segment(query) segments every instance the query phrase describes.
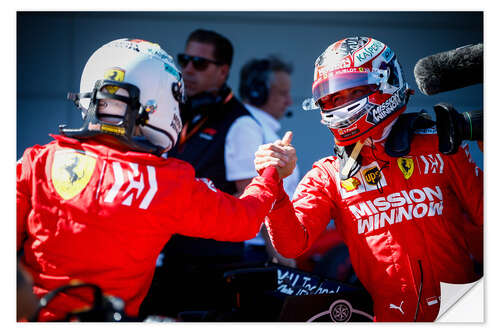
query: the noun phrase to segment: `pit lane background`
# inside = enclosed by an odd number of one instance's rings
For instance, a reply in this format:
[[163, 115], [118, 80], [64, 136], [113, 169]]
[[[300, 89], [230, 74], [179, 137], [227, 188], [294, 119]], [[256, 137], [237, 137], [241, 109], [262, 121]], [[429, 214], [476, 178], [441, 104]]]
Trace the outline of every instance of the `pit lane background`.
[[[95, 49], [109, 41], [126, 37], [143, 39], [159, 43], [167, 52], [174, 56], [183, 51], [186, 39], [190, 32], [198, 28], [215, 30], [232, 40], [235, 52], [228, 83], [237, 94], [240, 68], [251, 58], [277, 54], [294, 65], [292, 79], [293, 117], [282, 119], [282, 132], [293, 129], [295, 146], [299, 157], [298, 164], [302, 174], [309, 170], [315, 161], [333, 153], [333, 139], [327, 128], [320, 124], [319, 111], [302, 111], [302, 101], [311, 95], [314, 61], [331, 43], [348, 36], [369, 36], [384, 42], [392, 48], [402, 65], [407, 80], [415, 93], [410, 100], [407, 112], [415, 112], [425, 108], [433, 115], [432, 106], [439, 102], [452, 103], [458, 111], [469, 111], [483, 108], [483, 84], [431, 96], [424, 95], [418, 90], [413, 73], [414, 64], [423, 57], [465, 45], [483, 43], [483, 12], [347, 12], [194, 12], [19, 12], [17, 14], [17, 158], [21, 157], [24, 149], [35, 144], [44, 144], [52, 140], [46, 133], [58, 133], [58, 123], [80, 127], [80, 114], [66, 98], [66, 92], [78, 92], [80, 76], [86, 61]], [[482, 155], [474, 142], [470, 147], [477, 164], [483, 168]]]

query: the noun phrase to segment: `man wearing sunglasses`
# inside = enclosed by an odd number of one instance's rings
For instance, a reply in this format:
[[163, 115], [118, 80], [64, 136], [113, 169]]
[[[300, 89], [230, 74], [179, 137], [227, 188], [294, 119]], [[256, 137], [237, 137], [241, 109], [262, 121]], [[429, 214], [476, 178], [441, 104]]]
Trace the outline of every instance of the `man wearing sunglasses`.
[[[226, 83], [233, 57], [233, 46], [227, 38], [216, 32], [199, 29], [192, 32], [187, 40], [184, 52], [178, 54], [177, 61], [181, 68], [187, 99], [181, 110], [183, 127], [177, 144], [169, 153], [169, 157], [174, 157], [188, 162], [194, 167], [197, 177], [212, 179], [216, 188], [233, 195], [241, 194], [248, 183], [246, 179], [227, 179], [227, 165], [239, 162], [227, 159], [226, 154], [228, 133], [236, 119], [250, 114], [235, 96]], [[145, 312], [175, 316], [180, 311], [212, 309], [224, 305], [225, 300], [223, 296], [224, 290], [223, 272], [231, 268], [236, 263], [242, 263], [244, 256], [244, 242], [219, 242], [212, 240], [174, 235], [162, 252], [150, 293], [143, 306]], [[167, 300], [176, 299], [175, 305]]]
[[177, 60], [182, 69], [182, 73], [187, 97], [187, 102], [181, 112], [184, 127], [179, 142], [170, 155], [189, 162], [194, 166], [198, 175], [209, 178], [213, 181], [217, 188], [231, 194], [241, 193], [244, 188], [237, 179], [229, 181], [226, 175], [226, 167], [232, 161], [227, 161], [224, 156], [227, 134], [234, 121], [241, 116], [249, 115], [244, 106], [240, 103], [226, 83], [228, 78], [233, 56], [233, 48], [231, 42], [225, 37], [213, 31], [198, 29], [191, 33], [188, 38], [184, 52], [179, 54]]
[[225, 82], [228, 76], [230, 64], [220, 61], [212, 59], [215, 47], [211, 44], [194, 41], [189, 43], [186, 49], [186, 53], [182, 53], [178, 55], [178, 62], [182, 68], [183, 77], [187, 96], [192, 97], [200, 93], [207, 92], [216, 94], [220, 88]]

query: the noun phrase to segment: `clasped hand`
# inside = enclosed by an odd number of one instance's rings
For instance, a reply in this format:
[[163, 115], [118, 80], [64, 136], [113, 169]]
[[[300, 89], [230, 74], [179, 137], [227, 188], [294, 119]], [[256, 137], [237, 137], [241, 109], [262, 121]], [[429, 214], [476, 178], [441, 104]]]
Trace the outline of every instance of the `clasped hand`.
[[291, 175], [296, 165], [297, 158], [295, 148], [290, 144], [294, 133], [287, 131], [281, 140], [277, 140], [272, 143], [261, 145], [255, 153], [255, 158], [254, 162], [255, 168], [259, 174], [268, 166], [274, 166], [282, 179]]

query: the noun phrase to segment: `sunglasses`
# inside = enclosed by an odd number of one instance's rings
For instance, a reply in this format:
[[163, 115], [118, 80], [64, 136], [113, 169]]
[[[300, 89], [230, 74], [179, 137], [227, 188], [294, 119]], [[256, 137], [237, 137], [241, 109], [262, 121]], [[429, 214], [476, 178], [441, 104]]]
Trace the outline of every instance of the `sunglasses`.
[[195, 56], [190, 56], [186, 54], [178, 54], [177, 60], [178, 60], [179, 65], [183, 68], [187, 67], [190, 61], [192, 62], [194, 68], [198, 71], [204, 71], [208, 66], [211, 63], [218, 65], [221, 65], [221, 63], [217, 61], [201, 57]]

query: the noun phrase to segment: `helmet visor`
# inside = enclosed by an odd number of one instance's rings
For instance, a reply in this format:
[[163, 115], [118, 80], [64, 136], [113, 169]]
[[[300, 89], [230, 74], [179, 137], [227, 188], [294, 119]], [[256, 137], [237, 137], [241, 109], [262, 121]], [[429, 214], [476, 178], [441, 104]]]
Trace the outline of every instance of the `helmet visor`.
[[381, 71], [373, 72], [364, 71], [362, 72], [352, 72], [340, 73], [330, 72], [327, 78], [316, 81], [312, 88], [313, 98], [316, 103], [317, 103], [319, 99], [328, 95], [347, 89], [355, 87], [373, 85], [379, 86], [385, 77], [385, 73]]
[[368, 100], [367, 95], [357, 100], [353, 101], [348, 105], [343, 107], [337, 108], [333, 110], [321, 111], [322, 119], [322, 123], [326, 125], [331, 128], [342, 128], [350, 125], [356, 121], [362, 116], [366, 113], [369, 108], [368, 104]]

